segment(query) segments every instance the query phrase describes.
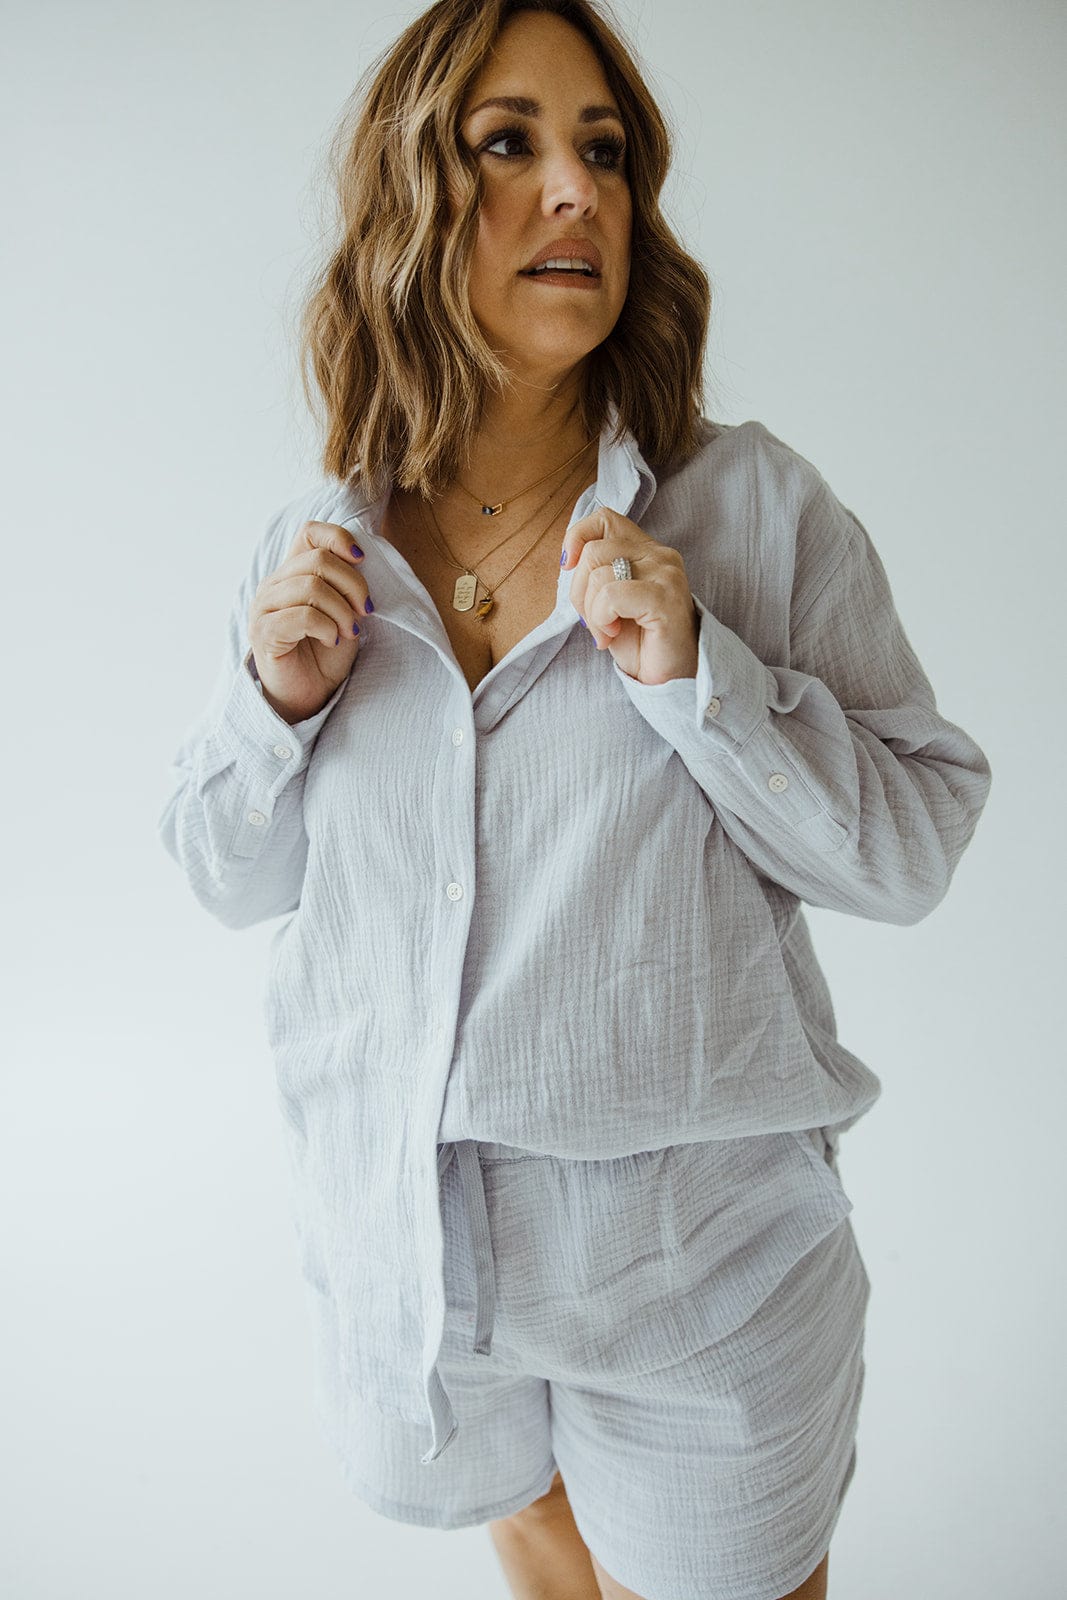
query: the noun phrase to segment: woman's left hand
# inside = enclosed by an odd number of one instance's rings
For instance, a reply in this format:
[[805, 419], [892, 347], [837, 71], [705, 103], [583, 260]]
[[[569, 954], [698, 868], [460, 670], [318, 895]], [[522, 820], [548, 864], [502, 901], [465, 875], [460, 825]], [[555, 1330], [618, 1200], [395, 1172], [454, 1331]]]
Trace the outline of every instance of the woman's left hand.
[[[574, 523], [565, 534], [562, 568], [573, 571], [570, 599], [596, 642], [596, 649], [608, 648], [621, 670], [644, 684], [660, 684], [678, 677], [697, 676], [700, 616], [692, 595], [683, 559], [676, 549], [651, 539], [634, 521], [606, 506]], [[621, 555], [629, 560], [633, 577], [621, 580], [614, 577], [612, 562]]]

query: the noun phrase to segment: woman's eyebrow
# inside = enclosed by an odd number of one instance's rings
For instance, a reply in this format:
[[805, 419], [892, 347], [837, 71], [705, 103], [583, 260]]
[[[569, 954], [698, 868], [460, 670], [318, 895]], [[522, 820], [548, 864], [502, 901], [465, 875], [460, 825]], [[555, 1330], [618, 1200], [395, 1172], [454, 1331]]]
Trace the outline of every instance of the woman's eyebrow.
[[[480, 110], [489, 106], [499, 107], [520, 115], [536, 118], [542, 116], [543, 108], [536, 100], [521, 96], [496, 96], [482, 101], [467, 114], [467, 120]], [[599, 104], [585, 106], [578, 115], [578, 122], [588, 123], [611, 119], [623, 126], [622, 119], [618, 111], [613, 105]]]

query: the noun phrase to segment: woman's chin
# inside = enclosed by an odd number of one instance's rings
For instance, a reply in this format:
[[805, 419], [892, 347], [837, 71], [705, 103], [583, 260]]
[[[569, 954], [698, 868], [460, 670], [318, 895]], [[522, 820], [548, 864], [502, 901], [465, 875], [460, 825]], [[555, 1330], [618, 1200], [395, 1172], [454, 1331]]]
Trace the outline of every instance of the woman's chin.
[[531, 377], [538, 374], [540, 382], [555, 381], [572, 371], [607, 337], [607, 333], [599, 333], [592, 338], [587, 329], [581, 337], [546, 337], [535, 342], [526, 342], [520, 347], [511, 342], [500, 343], [489, 340], [495, 354], [506, 363], [511, 371]]

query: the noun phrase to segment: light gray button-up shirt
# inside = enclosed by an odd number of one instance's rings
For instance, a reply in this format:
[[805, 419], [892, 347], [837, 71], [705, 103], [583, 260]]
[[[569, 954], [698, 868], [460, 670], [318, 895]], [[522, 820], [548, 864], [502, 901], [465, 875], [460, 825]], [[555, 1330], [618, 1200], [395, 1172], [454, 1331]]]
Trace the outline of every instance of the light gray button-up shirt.
[[[292, 1158], [294, 1213], [307, 1281], [334, 1302], [349, 1382], [375, 1404], [448, 1433], [450, 1412], [435, 1369], [444, 1315], [437, 1143], [476, 1137], [578, 1160], [783, 1130], [823, 1128], [830, 1147], [878, 1098], [881, 1080], [840, 1041], [800, 902], [901, 926], [920, 921], [940, 904], [989, 794], [991, 767], [974, 739], [944, 716], [897, 615], [883, 566], [867, 532], [808, 461], [754, 420], [730, 427], [702, 418], [700, 451], [657, 483], [631, 434], [613, 444], [614, 411], [600, 439], [597, 481], [575, 504], [572, 523], [604, 504], [681, 552], [700, 619], [697, 676], [644, 686], [595, 648], [568, 597], [572, 573], [560, 570], [555, 608], [470, 690], [429, 593], [380, 530], [386, 497], [371, 504], [353, 483], [322, 482], [272, 518], [234, 600], [216, 692], [176, 752], [177, 783], [159, 826], [199, 902], [232, 929], [284, 915], [272, 946], [264, 1009]], [[282, 563], [298, 527], [312, 518], [352, 529], [374, 606], [351, 674], [315, 716], [289, 727], [264, 700], [246, 637], [249, 606], [258, 582]]]

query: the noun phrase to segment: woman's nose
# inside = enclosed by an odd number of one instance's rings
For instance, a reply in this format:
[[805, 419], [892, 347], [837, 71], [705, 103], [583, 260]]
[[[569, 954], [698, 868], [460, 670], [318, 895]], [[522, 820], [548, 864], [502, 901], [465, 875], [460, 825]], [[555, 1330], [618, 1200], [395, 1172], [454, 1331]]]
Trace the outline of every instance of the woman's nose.
[[565, 173], [544, 182], [544, 211], [555, 211], [561, 205], [574, 205], [582, 211], [597, 211], [597, 187], [590, 178], [579, 173], [576, 177]]
[[552, 209], [563, 199], [574, 201], [584, 207], [595, 204], [597, 193], [596, 183], [581, 157], [575, 154], [564, 153], [559, 156], [549, 158], [544, 179], [544, 194], [547, 208]]

